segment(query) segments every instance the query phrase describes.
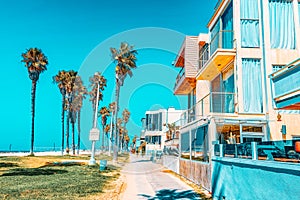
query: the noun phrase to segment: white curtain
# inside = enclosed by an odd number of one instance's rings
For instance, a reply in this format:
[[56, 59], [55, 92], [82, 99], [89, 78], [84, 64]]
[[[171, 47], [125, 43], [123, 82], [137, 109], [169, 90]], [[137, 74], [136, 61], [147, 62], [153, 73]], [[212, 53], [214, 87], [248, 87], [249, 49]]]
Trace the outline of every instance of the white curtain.
[[244, 112], [249, 113], [262, 113], [263, 111], [263, 103], [262, 90], [261, 71], [261, 67], [260, 60], [258, 59], [253, 59], [245, 58], [247, 59], [242, 59], [242, 78], [243, 98]]
[[290, 0], [269, 0], [270, 25], [270, 28], [271, 48], [286, 49], [295, 49], [295, 32], [294, 15], [292, 1]]
[[241, 12], [241, 46], [244, 47], [258, 47], [260, 46], [260, 42], [259, 37], [260, 37], [259, 32], [259, 20], [258, 5], [258, 1], [256, 0], [241, 0], [240, 8]]

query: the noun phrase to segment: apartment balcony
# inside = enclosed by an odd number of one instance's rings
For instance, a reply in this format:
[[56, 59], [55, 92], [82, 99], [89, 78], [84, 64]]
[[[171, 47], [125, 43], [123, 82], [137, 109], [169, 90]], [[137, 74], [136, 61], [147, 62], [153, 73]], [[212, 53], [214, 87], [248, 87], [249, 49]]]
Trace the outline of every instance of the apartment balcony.
[[181, 69], [178, 75], [177, 75], [175, 84], [174, 89], [174, 94], [177, 95], [185, 95], [189, 94], [196, 85], [196, 76], [198, 69], [198, 64], [199, 56], [198, 58], [199, 52], [198, 37], [196, 36], [186, 36], [186, 37], [179, 52], [177, 57], [174, 62], [174, 66], [176, 67], [180, 67]]
[[176, 80], [174, 88], [174, 94], [177, 95], [185, 95], [189, 94], [196, 85], [196, 80], [195, 78], [196, 72], [193, 73], [189, 75], [186, 74], [186, 69], [183, 67], [180, 71], [176, 78]]
[[277, 109], [296, 110], [300, 110], [300, 58], [288, 64], [283, 68], [271, 74], [270, 76], [272, 84], [272, 88], [273, 92], [272, 92], [274, 103], [275, 101], [276, 107]]
[[220, 31], [213, 37], [209, 45], [206, 46], [206, 49], [203, 50], [199, 58], [199, 69], [197, 74], [196, 77], [197, 80], [211, 80], [223, 70], [233, 61], [236, 55], [236, 50], [234, 49], [233, 40], [233, 31]]
[[200, 120], [201, 118], [209, 116], [215, 114], [213, 115], [223, 114], [221, 115], [228, 114], [233, 114], [235, 111], [235, 93], [215, 92], [211, 92], [200, 100], [191, 108], [185, 111], [181, 116], [181, 126], [183, 126], [194, 121]]

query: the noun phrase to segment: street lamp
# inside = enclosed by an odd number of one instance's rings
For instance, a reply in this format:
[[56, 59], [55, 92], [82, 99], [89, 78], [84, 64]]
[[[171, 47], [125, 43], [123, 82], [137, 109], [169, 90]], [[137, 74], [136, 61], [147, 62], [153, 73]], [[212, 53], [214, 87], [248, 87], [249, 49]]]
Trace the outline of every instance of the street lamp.
[[[89, 140], [92, 141], [92, 145], [91, 156], [89, 163], [89, 165], [94, 165], [96, 164], [95, 155], [95, 142], [100, 139], [100, 131], [97, 127], [97, 113], [98, 109], [99, 93], [99, 83], [97, 83], [97, 94], [95, 104], [97, 105], [95, 105], [94, 122], [93, 127], [90, 131]], [[97, 74], [96, 72], [95, 75]]]

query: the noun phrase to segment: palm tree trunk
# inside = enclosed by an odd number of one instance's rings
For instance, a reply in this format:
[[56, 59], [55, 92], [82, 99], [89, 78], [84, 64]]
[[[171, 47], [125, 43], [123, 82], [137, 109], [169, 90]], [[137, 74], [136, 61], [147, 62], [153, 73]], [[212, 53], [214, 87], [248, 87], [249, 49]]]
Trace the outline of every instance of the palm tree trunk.
[[120, 86], [117, 80], [116, 81], [116, 86], [115, 101], [116, 105], [115, 106], [115, 114], [114, 118], [115, 123], [114, 134], [113, 134], [115, 138], [114, 144], [113, 155], [113, 161], [116, 162], [117, 162], [118, 158], [118, 151], [119, 141], [118, 143], [119, 137], [117, 125], [118, 113], [119, 102]]
[[31, 103], [32, 117], [32, 122], [31, 137], [31, 142], [30, 155], [34, 155], [33, 151], [34, 147], [34, 128], [35, 120], [34, 122], [35, 112], [35, 103], [36, 87], [36, 81], [32, 81], [31, 99]]
[[61, 153], [63, 156], [64, 150], [64, 127], [65, 109], [64, 111], [65, 107], [65, 95], [62, 95], [63, 99], [62, 100], [62, 114], [61, 118], [62, 122], [62, 144]]
[[[73, 119], [72, 121], [72, 150], [74, 156], [75, 154], [75, 123]], [[74, 117], [73, 115], [72, 117]]]
[[70, 117], [70, 111], [68, 111], [67, 118], [67, 123], [66, 138], [66, 153], [69, 154], [69, 131]]
[[80, 124], [80, 109], [78, 112], [78, 126], [77, 124], [78, 132], [78, 137], [77, 152], [78, 156], [79, 155], [80, 147], [80, 134], [81, 130], [80, 127], [81, 129]]
[[111, 120], [110, 124], [110, 128], [109, 141], [109, 155], [111, 156], [112, 145], [113, 135], [113, 125], [112, 127], [113, 124], [114, 114], [112, 111], [112, 115], [110, 120]]
[[105, 133], [104, 135], [105, 130], [104, 132], [105, 126], [106, 125], [102, 124], [102, 133], [103, 131], [102, 136], [102, 147], [101, 148], [103, 152], [104, 150], [104, 141]]

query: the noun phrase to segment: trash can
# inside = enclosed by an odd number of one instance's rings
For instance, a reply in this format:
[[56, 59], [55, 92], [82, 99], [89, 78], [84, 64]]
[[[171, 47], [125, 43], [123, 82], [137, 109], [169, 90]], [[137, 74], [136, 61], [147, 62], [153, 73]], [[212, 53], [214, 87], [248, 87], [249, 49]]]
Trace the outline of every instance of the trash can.
[[106, 170], [107, 166], [107, 160], [100, 160], [100, 171]]

